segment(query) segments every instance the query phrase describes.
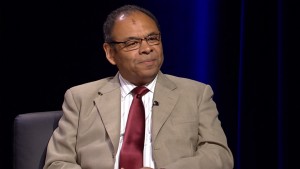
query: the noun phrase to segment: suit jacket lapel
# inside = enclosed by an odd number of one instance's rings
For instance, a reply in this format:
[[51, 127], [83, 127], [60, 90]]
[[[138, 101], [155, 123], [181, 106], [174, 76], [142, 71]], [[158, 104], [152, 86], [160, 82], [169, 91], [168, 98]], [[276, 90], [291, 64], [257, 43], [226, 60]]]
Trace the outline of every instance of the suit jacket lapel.
[[[103, 121], [105, 127], [113, 145], [115, 154], [117, 151], [119, 142], [120, 134], [120, 129], [121, 117], [120, 113], [121, 109], [121, 101], [120, 103], [121, 96], [119, 78], [118, 80], [118, 74], [104, 86], [99, 90], [99, 97], [96, 98], [95, 101], [96, 106]], [[176, 89], [176, 85], [163, 74], [159, 71], [157, 82], [155, 88], [154, 96], [153, 100], [160, 102], [159, 106], [154, 106], [152, 114], [152, 140], [155, 140], [159, 131], [165, 122], [169, 117], [178, 99], [179, 95], [172, 90]]]
[[116, 153], [118, 148], [119, 140], [120, 136], [120, 132], [121, 114], [120, 116], [121, 107], [120, 98], [121, 100], [120, 86], [118, 77], [118, 73], [115, 77], [99, 90], [99, 95], [100, 96], [95, 99], [96, 108], [97, 106], [99, 114], [100, 115], [109, 137], [110, 138], [114, 148], [114, 153]]
[[175, 92], [173, 91], [176, 87], [176, 85], [171, 81], [163, 74], [160, 71], [159, 73], [157, 81], [155, 88], [153, 101], [154, 100], [160, 102], [159, 106], [155, 106], [153, 107], [152, 118], [152, 139], [154, 142], [156, 138], [159, 132], [159, 131], [165, 122], [169, 117], [178, 99], [179, 95]]

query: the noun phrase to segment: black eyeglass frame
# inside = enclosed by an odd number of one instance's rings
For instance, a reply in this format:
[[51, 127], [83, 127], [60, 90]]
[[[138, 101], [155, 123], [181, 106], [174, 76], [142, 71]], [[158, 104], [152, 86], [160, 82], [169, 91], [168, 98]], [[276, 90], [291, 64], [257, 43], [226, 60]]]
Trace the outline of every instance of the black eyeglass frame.
[[[124, 46], [122, 46], [122, 49], [126, 49], [128, 51], [135, 50], [139, 48], [140, 48], [140, 46], [143, 40], [145, 40], [149, 46], [159, 45], [161, 41], [161, 34], [159, 33], [154, 33], [156, 34], [151, 34], [143, 38], [131, 38], [125, 41], [112, 41], [106, 42], [106, 43], [114, 45], [115, 44], [124, 44]], [[139, 42], [135, 44], [137, 45], [135, 46], [131, 48], [130, 49], [130, 44], [127, 45], [125, 44], [131, 41], [134, 41]], [[150, 38], [152, 37], [153, 39], [153, 36], [157, 36], [156, 40], [158, 41], [152, 44], [151, 42], [149, 45]], [[135, 45], [134, 43], [133, 45]]]

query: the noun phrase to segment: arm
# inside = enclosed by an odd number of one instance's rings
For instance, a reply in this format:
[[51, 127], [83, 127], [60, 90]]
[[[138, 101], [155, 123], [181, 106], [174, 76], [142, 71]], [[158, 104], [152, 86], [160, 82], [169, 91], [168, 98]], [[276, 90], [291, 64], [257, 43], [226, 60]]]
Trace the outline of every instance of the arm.
[[[213, 92], [210, 86], [206, 85], [203, 89], [198, 91], [196, 90], [193, 92], [198, 93], [203, 93], [198, 97], [197, 106], [193, 107], [192, 103], [194, 98], [190, 92], [191, 100], [188, 100], [189, 95], [184, 97], [189, 101], [182, 103], [185, 105], [190, 105], [181, 110], [179, 111], [187, 113], [197, 110], [197, 116], [195, 116], [196, 122], [190, 123], [184, 123], [175, 125], [171, 125], [175, 128], [179, 129], [181, 131], [177, 131], [184, 133], [180, 138], [174, 135], [170, 136], [172, 139], [168, 144], [173, 141], [178, 140], [171, 144], [177, 144], [177, 146], [182, 148], [172, 147], [181, 151], [169, 150], [174, 152], [173, 154], [169, 153], [164, 155], [172, 156], [177, 153], [177, 157], [174, 157], [174, 161], [167, 164], [168, 165], [159, 166], [159, 168], [172, 169], [183, 169], [181, 168], [190, 169], [233, 169], [233, 157], [231, 152], [228, 146], [225, 134], [221, 126], [221, 123], [218, 118], [218, 113], [215, 102], [212, 100]], [[190, 132], [193, 134], [187, 135], [189, 134], [183, 135], [186, 133]], [[194, 129], [197, 125], [198, 129]], [[190, 113], [188, 116], [191, 117]], [[190, 143], [190, 147], [188, 146]]]
[[79, 115], [78, 110], [71, 94], [70, 90], [68, 90], [65, 95], [65, 99], [63, 105], [63, 111], [64, 113], [62, 117], [59, 122], [58, 128], [54, 132], [48, 144], [46, 158], [45, 165], [43, 169], [60, 169], [64, 168], [81, 169], [81, 168], [76, 162], [77, 156], [75, 146], [76, 148], [76, 140], [78, 124], [78, 119]]

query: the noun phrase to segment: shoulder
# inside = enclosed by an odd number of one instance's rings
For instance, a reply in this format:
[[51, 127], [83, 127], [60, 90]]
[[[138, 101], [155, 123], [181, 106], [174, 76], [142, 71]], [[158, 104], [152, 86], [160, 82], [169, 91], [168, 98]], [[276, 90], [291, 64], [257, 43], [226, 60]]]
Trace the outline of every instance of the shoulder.
[[207, 83], [206, 85], [206, 83], [195, 80], [188, 78], [176, 76], [168, 74], [165, 74], [166, 78], [170, 80], [174, 83], [175, 83], [177, 87], [204, 87], [208, 85]]
[[69, 89], [70, 90], [75, 91], [79, 90], [78, 91], [84, 90], [85, 92], [86, 90], [97, 91], [103, 86], [107, 84], [107, 83], [113, 79], [113, 77], [108, 77], [94, 81], [88, 82], [74, 86]]
[[114, 77], [108, 77], [106, 78], [105, 78], [94, 81], [89, 82], [74, 86], [70, 88], [66, 91], [65, 95], [73, 95], [71, 96], [75, 99], [85, 99], [90, 100], [88, 99], [93, 99], [98, 96], [100, 90], [105, 86], [107, 86], [111, 84], [111, 81], [113, 81]]
[[188, 78], [176, 76], [168, 74], [164, 74], [164, 77], [166, 78], [161, 78], [166, 80], [164, 81], [169, 81], [169, 83], [167, 84], [173, 83], [173, 86], [175, 86], [173, 91], [175, 91], [182, 94], [183, 95], [188, 95], [190, 96], [195, 95], [200, 96], [198, 95], [206, 94], [213, 95], [213, 91], [210, 85], [206, 83], [195, 80]]

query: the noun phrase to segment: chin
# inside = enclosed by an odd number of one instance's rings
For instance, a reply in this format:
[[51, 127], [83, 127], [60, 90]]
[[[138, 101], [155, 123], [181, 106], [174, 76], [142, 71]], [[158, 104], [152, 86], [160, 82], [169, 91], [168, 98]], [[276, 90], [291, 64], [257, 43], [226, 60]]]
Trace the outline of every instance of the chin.
[[152, 77], [153, 75], [155, 77], [159, 71], [160, 70], [156, 68], [153, 68], [149, 69], [143, 70], [143, 74], [146, 76]]

